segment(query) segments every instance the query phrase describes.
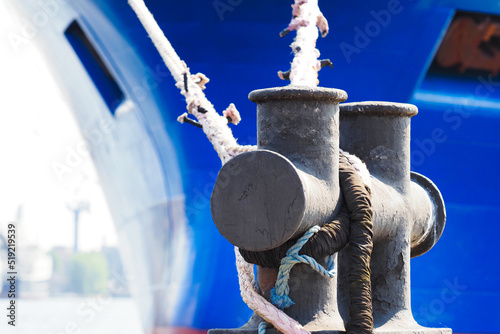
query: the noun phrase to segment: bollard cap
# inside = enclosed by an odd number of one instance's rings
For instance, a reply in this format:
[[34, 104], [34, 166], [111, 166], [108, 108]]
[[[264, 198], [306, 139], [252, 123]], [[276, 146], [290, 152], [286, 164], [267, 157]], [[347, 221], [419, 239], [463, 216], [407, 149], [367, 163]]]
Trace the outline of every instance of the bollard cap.
[[257, 103], [279, 100], [277, 101], [288, 100], [300, 100], [305, 101], [309, 100], [318, 101], [325, 101], [342, 102], [346, 100], [348, 96], [346, 92], [339, 89], [320, 87], [298, 86], [292, 86], [288, 86], [271, 88], [254, 90], [255, 91], [250, 92], [248, 97], [250, 101]]
[[339, 105], [340, 111], [340, 116], [343, 117], [363, 115], [372, 116], [399, 117], [412, 117], [418, 114], [418, 109], [414, 104], [401, 103], [378, 101], [367, 101], [363, 102], [358, 102], [344, 103]]

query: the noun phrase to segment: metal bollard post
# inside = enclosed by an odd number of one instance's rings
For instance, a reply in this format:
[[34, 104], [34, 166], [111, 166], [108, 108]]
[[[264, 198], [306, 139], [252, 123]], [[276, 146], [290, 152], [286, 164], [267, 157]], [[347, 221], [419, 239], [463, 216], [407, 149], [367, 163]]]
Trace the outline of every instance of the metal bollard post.
[[[451, 333], [451, 329], [435, 329], [423, 328], [416, 323], [411, 313], [410, 293], [410, 257], [418, 256], [428, 251], [439, 239], [443, 231], [446, 219], [444, 202], [438, 189], [431, 181], [419, 174], [410, 172], [410, 119], [419, 112], [414, 105], [384, 102], [364, 102], [360, 103], [347, 103], [340, 106], [340, 144], [343, 149], [361, 158], [366, 164], [372, 176], [372, 198], [374, 230], [374, 245], [371, 262], [372, 276], [372, 289], [375, 332], [380, 333], [387, 331], [394, 333]], [[339, 264], [339, 277], [341, 297], [340, 309], [344, 319], [347, 314], [347, 296], [345, 292], [348, 265], [341, 253]]]

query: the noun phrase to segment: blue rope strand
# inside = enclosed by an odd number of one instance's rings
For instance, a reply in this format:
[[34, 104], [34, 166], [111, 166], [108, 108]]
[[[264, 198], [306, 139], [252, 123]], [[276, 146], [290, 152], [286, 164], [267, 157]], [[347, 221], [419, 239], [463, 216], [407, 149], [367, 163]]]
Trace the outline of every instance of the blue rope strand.
[[288, 295], [289, 293], [289, 287], [288, 282], [291, 270], [295, 264], [300, 263], [308, 264], [314, 270], [321, 274], [322, 276], [332, 278], [335, 274], [333, 258], [332, 256], [327, 257], [327, 261], [328, 270], [321, 265], [312, 257], [305, 255], [300, 255], [298, 254], [304, 245], [316, 232], [320, 230], [320, 226], [313, 226], [288, 250], [286, 256], [281, 261], [277, 279], [275, 286], [271, 291], [271, 302], [277, 307], [283, 310], [294, 304], [294, 303]]
[[268, 323], [264, 321], [265, 322], [261, 322], [258, 327], [258, 334], [264, 334], [266, 333], [266, 329], [271, 327]]

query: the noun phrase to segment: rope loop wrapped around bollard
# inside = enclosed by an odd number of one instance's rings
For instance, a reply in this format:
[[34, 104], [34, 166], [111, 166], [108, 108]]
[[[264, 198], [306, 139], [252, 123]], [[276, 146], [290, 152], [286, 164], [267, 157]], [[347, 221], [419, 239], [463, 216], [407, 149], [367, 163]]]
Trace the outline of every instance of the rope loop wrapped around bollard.
[[281, 264], [279, 268], [278, 277], [275, 286], [271, 291], [271, 301], [273, 304], [281, 309], [286, 309], [295, 303], [288, 297], [289, 289], [288, 282], [291, 270], [295, 264], [302, 263], [308, 264], [314, 270], [326, 277], [333, 277], [335, 273], [333, 261], [328, 261], [329, 265], [329, 269], [326, 269], [313, 258], [306, 255], [298, 255], [303, 246], [314, 234], [320, 230], [320, 226], [313, 226], [301, 237], [299, 239], [296, 244], [289, 249], [286, 256], [281, 260]]

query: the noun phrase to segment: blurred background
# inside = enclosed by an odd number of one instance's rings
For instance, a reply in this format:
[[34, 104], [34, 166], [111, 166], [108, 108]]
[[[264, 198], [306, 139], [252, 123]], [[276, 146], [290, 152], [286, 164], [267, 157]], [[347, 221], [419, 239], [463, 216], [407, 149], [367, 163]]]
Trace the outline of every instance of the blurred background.
[[12, 329], [4, 320], [0, 326], [2, 333], [75, 333], [73, 324], [87, 333], [108, 333], [110, 328], [100, 326], [104, 320], [116, 322], [112, 329], [116, 331], [125, 310], [130, 321], [122, 326], [122, 332], [138, 333], [142, 331], [136, 306], [131, 299], [126, 277], [118, 250], [116, 231], [94, 166], [88, 152], [86, 142], [41, 50], [34, 40], [18, 45], [12, 39], [13, 33], [22, 29], [23, 15], [7, 1], [0, 1], [0, 71], [1, 75], [0, 150], [3, 162], [0, 168], [0, 243], [1, 275], [0, 298], [8, 298], [10, 283], [6, 281], [7, 265], [7, 231], [9, 223], [15, 225], [17, 269], [16, 296], [18, 300], [17, 327]]
[[[252, 313], [240, 299], [232, 246], [219, 235], [210, 217], [209, 198], [221, 163], [200, 129], [175, 122], [185, 110], [185, 103], [163, 63], [126, 0], [0, 0], [0, 227], [0, 274], [2, 278], [0, 309], [7, 305], [7, 225], [16, 225], [17, 290], [17, 327], [8, 326], [4, 315], [0, 316], [0, 333], [205, 333], [208, 328], [242, 326]], [[320, 71], [320, 86], [344, 89], [350, 94], [347, 102], [374, 100], [414, 103], [420, 112], [412, 121], [412, 169], [429, 177], [440, 189], [447, 205], [448, 221], [442, 238], [430, 252], [412, 260], [412, 312], [422, 326], [451, 327], [455, 333], [500, 333], [499, 278], [500, 259], [494, 250], [500, 230], [498, 223], [500, 181], [496, 171], [500, 156], [500, 5], [498, 1], [432, 0], [320, 1], [320, 6], [330, 25], [330, 34], [317, 42], [323, 58], [331, 58], [335, 68]], [[291, 34], [280, 39], [278, 33], [289, 24], [291, 1], [210, 0], [166, 1], [145, 1], [181, 58], [186, 61], [192, 73], [204, 72], [211, 80], [205, 93], [220, 113], [233, 101], [244, 119], [233, 131], [241, 144], [256, 144], [255, 105], [246, 98], [253, 89], [287, 85], [275, 73], [289, 70]]]

